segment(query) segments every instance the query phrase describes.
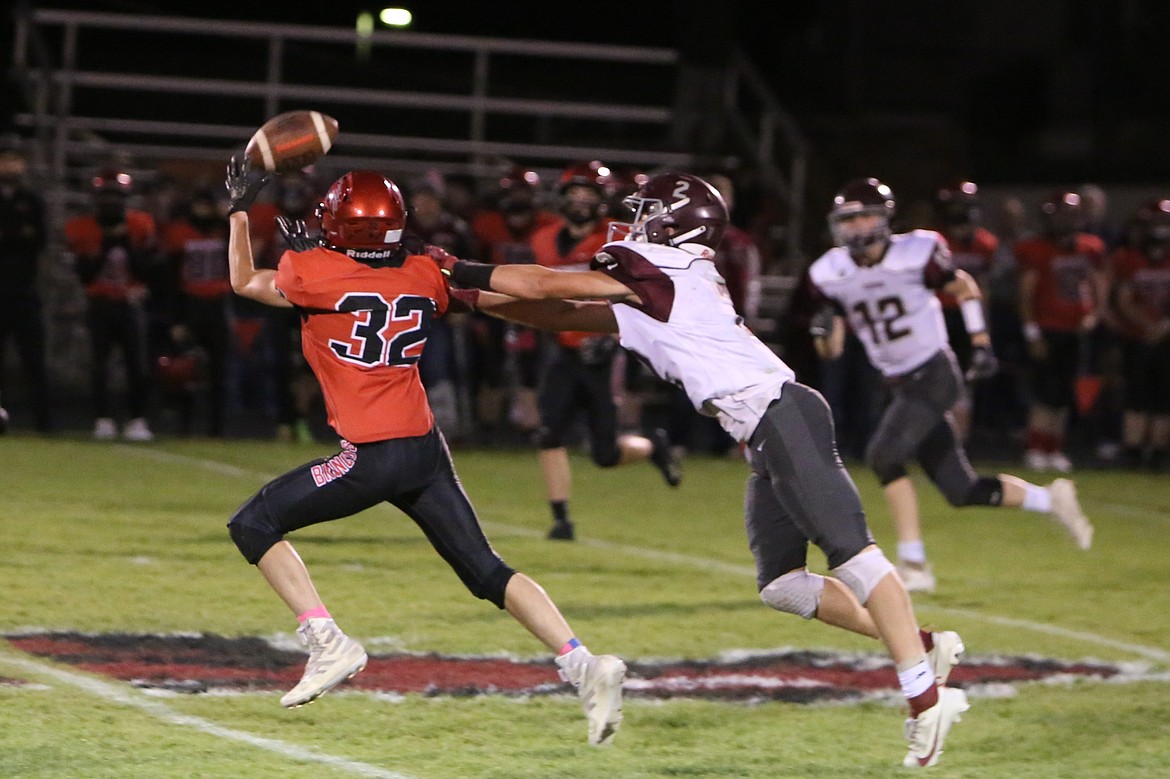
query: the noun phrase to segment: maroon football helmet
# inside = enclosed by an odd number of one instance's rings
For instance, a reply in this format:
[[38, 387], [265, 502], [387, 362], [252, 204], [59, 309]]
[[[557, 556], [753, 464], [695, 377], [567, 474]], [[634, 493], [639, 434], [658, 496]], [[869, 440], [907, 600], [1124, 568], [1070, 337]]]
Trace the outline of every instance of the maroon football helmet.
[[936, 194], [936, 203], [941, 221], [945, 226], [956, 226], [977, 225], [981, 220], [980, 202], [977, 184], [968, 180], [961, 180], [941, 187]]
[[[845, 184], [835, 196], [828, 217], [829, 226], [834, 242], [849, 249], [851, 253], [860, 254], [873, 244], [887, 242], [891, 235], [890, 222], [896, 210], [896, 202], [891, 188], [874, 177], [854, 179]], [[882, 218], [875, 228], [865, 230], [852, 229], [847, 223], [859, 215], [874, 215]]]
[[325, 196], [324, 201], [318, 204], [316, 214], [321, 224], [323, 238], [328, 245], [345, 249], [392, 250], [401, 242], [406, 222], [407, 211], [403, 197], [396, 184], [378, 172], [359, 170], [347, 173], [331, 185]]
[[[694, 175], [683, 173], [663, 173], [651, 177], [622, 202], [633, 212], [632, 222], [627, 225], [615, 225], [628, 229], [627, 240], [637, 240], [674, 246], [690, 243], [703, 245], [715, 250], [720, 243], [729, 221], [727, 208], [720, 193], [706, 181]], [[611, 229], [611, 239], [615, 232]]]

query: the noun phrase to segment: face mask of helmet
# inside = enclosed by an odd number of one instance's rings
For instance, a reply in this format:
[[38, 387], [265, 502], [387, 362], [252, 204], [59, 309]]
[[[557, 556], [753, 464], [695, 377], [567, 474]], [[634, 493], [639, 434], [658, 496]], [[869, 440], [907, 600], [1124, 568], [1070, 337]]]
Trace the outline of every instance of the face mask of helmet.
[[[830, 217], [830, 229], [835, 243], [846, 248], [854, 255], [865, 254], [871, 247], [887, 242], [891, 236], [891, 230], [886, 208], [881, 206], [873, 206], [846, 213], [836, 214]], [[864, 217], [877, 217], [876, 219]]]

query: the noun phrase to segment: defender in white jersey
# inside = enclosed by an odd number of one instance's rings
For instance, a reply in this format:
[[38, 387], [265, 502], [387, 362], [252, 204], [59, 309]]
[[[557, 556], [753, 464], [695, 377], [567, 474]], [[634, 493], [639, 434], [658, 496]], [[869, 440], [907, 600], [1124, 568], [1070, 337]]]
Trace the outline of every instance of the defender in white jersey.
[[[538, 328], [618, 333], [623, 346], [641, 356], [663, 378], [680, 384], [698, 411], [714, 416], [737, 441], [747, 442], [751, 472], [747, 486], [745, 522], [761, 599], [773, 608], [883, 640], [892, 656], [911, 712], [906, 731], [911, 746], [903, 764], [924, 767], [937, 762], [945, 736], [967, 706], [964, 692], [944, 685], [964, 646], [956, 633], [920, 631], [903, 581], [871, 537], [857, 491], [838, 455], [829, 408], [819, 393], [795, 381], [793, 371], [743, 325], [711, 260], [729, 219], [721, 197], [707, 182], [688, 174], [666, 173], [651, 178], [625, 201], [636, 215], [623, 240], [607, 242], [596, 255], [588, 272], [569, 273], [533, 266], [495, 266], [436, 258], [455, 284], [506, 294], [452, 292], [490, 314]], [[810, 573], [806, 565], [809, 541], [825, 552], [832, 578]]]
[[915, 457], [952, 506], [982, 505], [1016, 507], [1046, 513], [1063, 525], [1083, 550], [1091, 544], [1092, 528], [1078, 505], [1073, 482], [1060, 478], [1045, 488], [1008, 474], [982, 478], [974, 472], [955, 430], [952, 409], [966, 391], [948, 336], [937, 292], [943, 290], [958, 299], [973, 349], [968, 379], [986, 378], [997, 369], [983, 317], [980, 287], [969, 274], [952, 266], [949, 248], [941, 235], [928, 229], [893, 235], [889, 224], [896, 205], [890, 188], [873, 178], [850, 182], [836, 196], [828, 220], [837, 245], [811, 264], [809, 275], [814, 289], [826, 299], [826, 309], [815, 317], [813, 328], [819, 355], [831, 359], [841, 353], [846, 319], [863, 344], [871, 361], [885, 376], [892, 398], [868, 446], [865, 458], [884, 488], [898, 534], [899, 571], [910, 590], [933, 591], [936, 582], [925, 555], [915, 490], [905, 466]]

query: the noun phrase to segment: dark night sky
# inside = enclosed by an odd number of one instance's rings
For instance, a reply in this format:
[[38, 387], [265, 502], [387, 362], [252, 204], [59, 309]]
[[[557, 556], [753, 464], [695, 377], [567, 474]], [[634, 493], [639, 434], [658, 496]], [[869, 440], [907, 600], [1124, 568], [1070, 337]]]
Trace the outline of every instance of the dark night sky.
[[[669, 3], [418, 0], [404, 3], [415, 15], [415, 31], [677, 47], [689, 58], [717, 58], [730, 46], [741, 47], [794, 115], [826, 167], [846, 169], [879, 152], [900, 155], [906, 165], [917, 155], [941, 155], [965, 174], [989, 180], [1018, 178], [1148, 182], [1170, 179], [1170, 159], [1160, 151], [1170, 127], [1170, 81], [1160, 75], [1164, 32], [1170, 28], [1170, 4], [1155, 0], [1029, 0], [955, 0], [831, 0], [795, 3], [679, 0]], [[176, 0], [172, 2], [68, 0], [35, 4], [39, 7], [273, 21], [349, 27], [360, 9], [376, 10], [376, 4], [335, 0], [292, 11], [290, 4]]]

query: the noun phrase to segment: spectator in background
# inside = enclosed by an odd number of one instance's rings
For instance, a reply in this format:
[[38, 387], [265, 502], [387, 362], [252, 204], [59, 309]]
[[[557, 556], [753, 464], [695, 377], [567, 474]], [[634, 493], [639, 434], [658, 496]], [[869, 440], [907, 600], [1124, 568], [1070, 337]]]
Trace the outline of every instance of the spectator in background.
[[[613, 335], [566, 331], [557, 333], [557, 350], [542, 372], [539, 393], [540, 427], [536, 436], [540, 466], [553, 519], [548, 538], [556, 540], [573, 540], [576, 534], [569, 513], [571, 474], [568, 447], [578, 410], [587, 413], [592, 460], [600, 467], [613, 467], [650, 459], [662, 472], [668, 483], [675, 487], [681, 479], [681, 470], [671, 451], [670, 441], [664, 429], [655, 430], [653, 439], [631, 434], [619, 435], [616, 405], [612, 388], [613, 360], [619, 346]], [[596, 160], [571, 164], [563, 172], [558, 185], [561, 219], [535, 231], [531, 240], [534, 256], [539, 265], [566, 270], [586, 271], [594, 255], [608, 240], [610, 220], [606, 216], [606, 202], [612, 180], [609, 168]]]
[[[231, 310], [232, 293], [227, 264], [227, 225], [216, 194], [206, 189], [195, 192], [177, 216], [161, 227], [162, 248], [168, 262], [171, 279], [170, 309], [174, 322], [171, 335], [176, 352], [198, 351], [205, 369], [207, 432], [212, 437], [223, 437], [229, 358], [232, 349]], [[191, 435], [196, 399], [190, 391], [178, 394], [181, 435]]]
[[[35, 427], [41, 433], [53, 430], [52, 405], [46, 364], [44, 319], [40, 296], [37, 287], [40, 256], [47, 242], [45, 204], [41, 196], [26, 186], [26, 161], [17, 141], [5, 139], [0, 146], [0, 394], [8, 388], [4, 380], [5, 348], [10, 338], [14, 342], [24, 370]], [[0, 432], [6, 431], [9, 419], [7, 413], [0, 406]]]
[[[470, 402], [464, 382], [466, 359], [466, 341], [463, 335], [466, 314], [457, 313], [434, 320], [427, 342], [427, 347], [419, 364], [423, 382], [433, 411], [440, 425], [453, 440], [467, 433], [471, 416]], [[474, 255], [475, 239], [469, 224], [446, 209], [444, 202], [445, 183], [442, 176], [434, 172], [414, 183], [407, 191], [411, 231], [425, 242], [441, 248], [458, 257], [469, 257]]]
[[1082, 198], [1083, 220], [1082, 231], [1100, 238], [1107, 250], [1111, 250], [1121, 245], [1124, 240], [1124, 234], [1122, 228], [1110, 217], [1108, 197], [1103, 188], [1096, 184], [1088, 183], [1082, 186], [1078, 193]]
[[72, 217], [64, 226], [67, 245], [74, 258], [76, 270], [85, 292], [91, 351], [91, 387], [95, 421], [93, 435], [96, 440], [112, 440], [118, 436], [110, 393], [110, 361], [115, 348], [119, 349], [125, 369], [128, 390], [126, 400], [129, 419], [122, 428], [122, 437], [128, 441], [145, 442], [154, 438], [146, 418], [149, 395], [149, 384], [144, 303], [149, 293], [148, 284], [157, 277], [158, 268], [156, 224], [149, 212], [128, 208], [128, 201], [133, 189], [133, 180], [129, 173], [116, 168], [105, 168], [91, 179], [93, 214]]
[[1107, 286], [1104, 264], [1105, 245], [1099, 237], [1082, 232], [1083, 212], [1080, 194], [1070, 191], [1058, 191], [1040, 203], [1041, 235], [1017, 241], [1013, 250], [1019, 266], [1019, 312], [1029, 353], [1031, 390], [1025, 457], [1027, 466], [1034, 470], [1071, 471], [1073, 466], [1065, 451], [1069, 410], [1074, 406], [1076, 378], [1086, 368], [1091, 335], [1100, 320], [1100, 309], [1106, 300]]
[[1135, 242], [1115, 249], [1111, 256], [1114, 291], [1113, 297], [1124, 350], [1124, 394], [1122, 424], [1122, 450], [1125, 464], [1131, 468], [1144, 467], [1159, 470], [1167, 465], [1170, 454], [1170, 199], [1163, 198], [1141, 205], [1133, 220]]
[[442, 176], [443, 207], [446, 211], [470, 225], [481, 210], [481, 202], [477, 180], [469, 174], [458, 174], [453, 173]]
[[[304, 359], [301, 346], [301, 317], [294, 309], [262, 306], [246, 298], [236, 297], [235, 307], [262, 321], [256, 344], [267, 378], [271, 384], [277, 439], [288, 442], [313, 443], [314, 435], [309, 420], [316, 400], [320, 397], [319, 385]], [[258, 203], [253, 207], [249, 233], [256, 252], [258, 268], [275, 269], [282, 254], [289, 248], [283, 235], [276, 228], [276, 216], [305, 223], [307, 232], [317, 235], [320, 225], [316, 210], [323, 195], [323, 188], [312, 167], [276, 176], [275, 196], [271, 202]]]
[[[483, 432], [493, 436], [505, 419], [524, 433], [534, 431], [539, 423], [536, 401], [536, 389], [540, 371], [541, 337], [536, 330], [505, 322], [477, 311], [468, 314], [469, 354], [471, 393], [475, 402], [477, 423]], [[543, 183], [535, 170], [516, 165], [499, 178], [493, 205], [477, 212], [472, 227], [477, 245], [476, 256], [494, 265], [535, 263], [531, 240], [532, 234], [542, 226], [559, 221], [557, 216], [541, 207], [539, 200]]]
[[[978, 194], [978, 187], [974, 182], [963, 180], [939, 188], [936, 195], [937, 229], [949, 246], [953, 268], [970, 274], [981, 290], [987, 290], [999, 239], [982, 225], [982, 207]], [[965, 326], [959, 304], [954, 295], [939, 290], [938, 296], [942, 303], [949, 343], [959, 363], [961, 373], [965, 375], [971, 364], [972, 345], [970, 336]], [[952, 409], [960, 441], [966, 441], [970, 428], [973, 404], [978, 404], [981, 399], [977, 391], [984, 382], [969, 382], [967, 391]], [[992, 337], [992, 348], [996, 346]]]

